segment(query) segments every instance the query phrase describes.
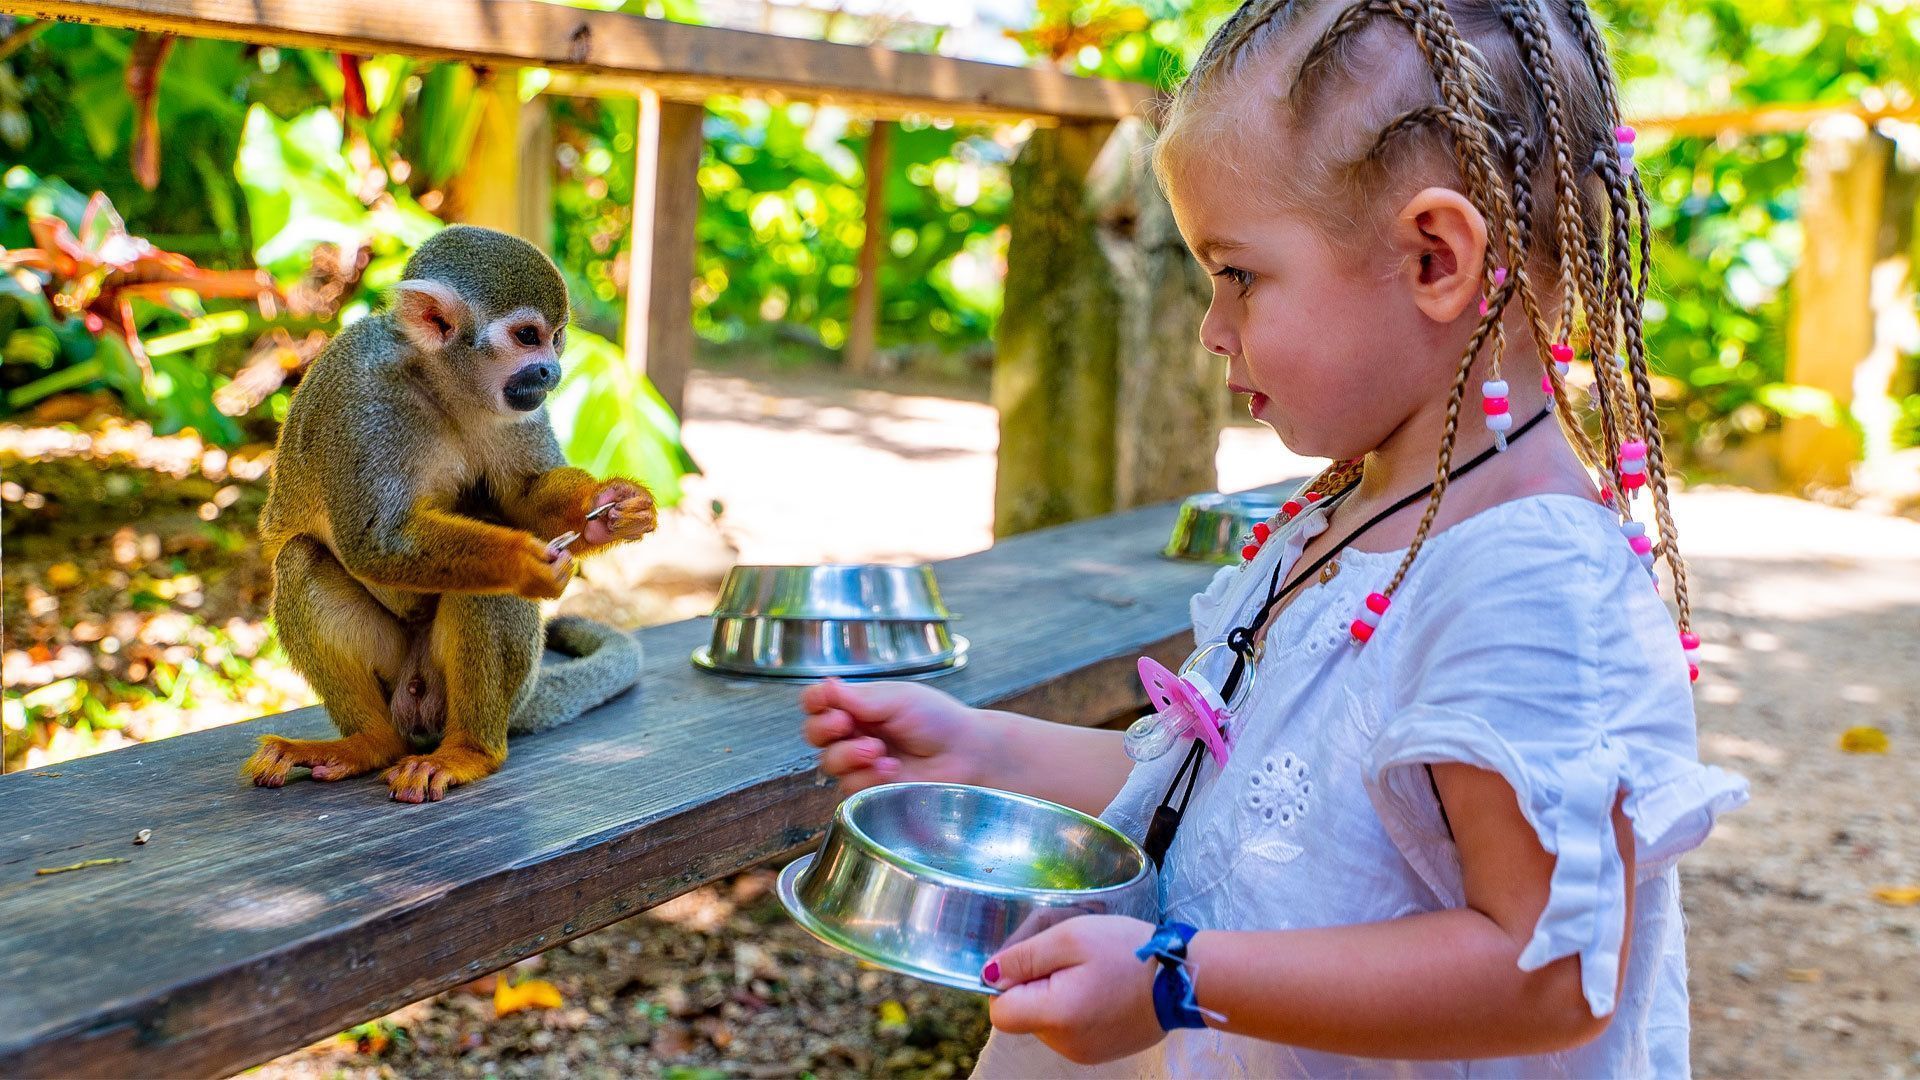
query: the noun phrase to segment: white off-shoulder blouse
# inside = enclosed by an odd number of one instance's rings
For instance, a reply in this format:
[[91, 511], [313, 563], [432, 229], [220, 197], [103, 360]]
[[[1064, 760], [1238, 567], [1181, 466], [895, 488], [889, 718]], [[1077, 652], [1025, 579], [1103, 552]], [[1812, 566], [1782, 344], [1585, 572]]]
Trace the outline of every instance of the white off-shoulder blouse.
[[[1687, 1076], [1689, 1032], [1684, 933], [1675, 863], [1706, 837], [1716, 816], [1747, 800], [1742, 778], [1699, 763], [1688, 675], [1676, 628], [1610, 511], [1587, 499], [1548, 494], [1519, 499], [1480, 513], [1430, 538], [1368, 645], [1356, 647], [1347, 630], [1367, 595], [1384, 587], [1404, 553], [1343, 551], [1333, 577], [1303, 589], [1275, 623], [1234, 726], [1235, 747], [1224, 771], [1209, 760], [1160, 876], [1163, 917], [1219, 930], [1306, 928], [1365, 923], [1465, 905], [1459, 858], [1424, 766], [1459, 761], [1497, 772], [1512, 786], [1543, 847], [1556, 856], [1549, 901], [1518, 964], [1529, 971], [1566, 956], [1579, 956], [1587, 1004], [1612, 1020], [1596, 1041], [1549, 1056], [1470, 1061], [1392, 1061], [1331, 1055], [1209, 1030], [1177, 1031], [1142, 1055], [1084, 1070], [1029, 1037], [996, 1034], [982, 1052], [976, 1076], [1288, 1077], [1293, 1076]], [[1251, 563], [1224, 569], [1191, 605], [1197, 643], [1216, 641], [1257, 609], [1278, 563], [1291, 565], [1308, 539], [1326, 529], [1324, 504], [1282, 528]], [[1135, 770], [1103, 816], [1139, 840], [1183, 753], [1178, 749]], [[1625, 903], [1624, 869], [1610, 822], [1620, 792], [1636, 839], [1632, 941], [1623, 988], [1615, 1000]]]

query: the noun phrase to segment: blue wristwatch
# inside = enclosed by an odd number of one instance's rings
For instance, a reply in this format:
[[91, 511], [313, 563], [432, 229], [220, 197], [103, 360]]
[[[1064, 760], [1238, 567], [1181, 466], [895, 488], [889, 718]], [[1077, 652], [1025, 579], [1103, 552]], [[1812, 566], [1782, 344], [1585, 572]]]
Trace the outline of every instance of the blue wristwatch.
[[1159, 960], [1160, 968], [1153, 983], [1153, 1000], [1157, 1019], [1163, 1031], [1206, 1027], [1206, 1019], [1195, 998], [1193, 982], [1186, 966], [1187, 946], [1198, 929], [1186, 923], [1170, 922], [1157, 927], [1149, 941], [1135, 952], [1142, 961]]

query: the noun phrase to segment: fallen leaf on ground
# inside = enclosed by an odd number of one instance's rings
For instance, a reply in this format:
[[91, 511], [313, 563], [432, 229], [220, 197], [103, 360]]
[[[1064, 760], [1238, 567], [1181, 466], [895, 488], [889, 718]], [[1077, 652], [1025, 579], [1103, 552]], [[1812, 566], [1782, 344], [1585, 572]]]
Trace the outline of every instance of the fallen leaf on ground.
[[497, 1016], [504, 1016], [527, 1009], [541, 1009], [558, 1008], [565, 1002], [556, 985], [546, 980], [529, 979], [517, 985], [510, 985], [504, 978], [495, 984], [494, 1001]]
[[879, 1027], [883, 1030], [904, 1030], [908, 1025], [907, 1014], [903, 1005], [895, 1000], [886, 1000], [878, 1007], [879, 1019]]
[[1856, 726], [1845, 731], [1840, 737], [1839, 746], [1843, 751], [1851, 753], [1886, 753], [1889, 747], [1889, 739], [1885, 732], [1873, 726]]
[[1824, 973], [1822, 969], [1816, 968], [1788, 968], [1785, 972], [1786, 977], [1789, 981], [1801, 983], [1818, 983], [1824, 981]]
[[1913, 906], [1920, 903], [1920, 886], [1908, 885], [1906, 886], [1884, 886], [1875, 889], [1873, 895], [1876, 900], [1892, 906]]
[[48, 584], [58, 590], [69, 589], [79, 584], [83, 578], [77, 565], [71, 562], [59, 562], [47, 567], [45, 574]]
[[44, 876], [80, 870], [92, 867], [131, 862], [126, 858], [101, 858], [88, 860], [66, 866], [36, 869], [36, 876]]

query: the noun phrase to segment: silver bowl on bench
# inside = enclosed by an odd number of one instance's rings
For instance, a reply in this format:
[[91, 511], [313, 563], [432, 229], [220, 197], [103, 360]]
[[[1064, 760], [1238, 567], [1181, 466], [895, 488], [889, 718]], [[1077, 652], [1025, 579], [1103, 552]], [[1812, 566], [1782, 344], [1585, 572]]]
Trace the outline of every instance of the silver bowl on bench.
[[823, 566], [739, 566], [730, 570], [713, 613], [711, 639], [692, 655], [695, 666], [720, 674], [772, 679], [867, 678], [926, 678], [956, 670], [965, 665], [968, 642], [950, 630], [954, 617], [942, 600], [932, 569], [926, 566], [827, 565]]
[[1156, 872], [1140, 847], [1106, 822], [1044, 800], [993, 789], [952, 784], [906, 783], [869, 788], [841, 802], [817, 851], [790, 864], [779, 876], [778, 897], [796, 921], [820, 940], [872, 964], [948, 987], [992, 994], [980, 979], [981, 968], [1002, 948], [1080, 914], [1122, 914], [1154, 922], [1158, 912]]
[[1277, 514], [1282, 504], [1280, 497], [1264, 490], [1233, 493], [1208, 493], [1192, 496], [1185, 500], [1178, 514], [1173, 531], [1163, 555], [1176, 559], [1227, 564], [1240, 561], [1240, 552], [1256, 523], [1265, 521]]

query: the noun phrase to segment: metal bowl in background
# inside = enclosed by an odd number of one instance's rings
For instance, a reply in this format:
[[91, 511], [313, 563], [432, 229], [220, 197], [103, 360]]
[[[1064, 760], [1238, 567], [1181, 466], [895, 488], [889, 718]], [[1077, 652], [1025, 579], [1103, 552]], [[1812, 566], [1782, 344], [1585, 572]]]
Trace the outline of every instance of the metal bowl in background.
[[1255, 524], [1269, 519], [1278, 513], [1283, 499], [1269, 492], [1251, 491], [1235, 493], [1206, 493], [1189, 497], [1181, 507], [1170, 539], [1162, 554], [1170, 558], [1232, 564], [1240, 559], [1240, 551]]
[[817, 619], [715, 616], [710, 643], [695, 652], [693, 662], [704, 669], [734, 675], [804, 679], [834, 677], [851, 678], [908, 675], [956, 670], [965, 664], [967, 641], [952, 633], [944, 621], [888, 619], [880, 620]]
[[1122, 914], [1154, 922], [1159, 910], [1154, 869], [1139, 846], [1105, 822], [1048, 801], [988, 788], [952, 784], [902, 783], [869, 788], [841, 802], [817, 851], [788, 866], [778, 878], [779, 899], [797, 922], [820, 940], [875, 965], [954, 988], [992, 993], [979, 979], [982, 967], [998, 951], [1061, 921], [1082, 914]]
[[946, 621], [955, 618], [942, 601], [931, 566], [825, 565], [817, 566], [735, 566], [729, 571], [712, 615], [716, 617], [757, 617], [779, 619], [845, 620], [877, 619]]

